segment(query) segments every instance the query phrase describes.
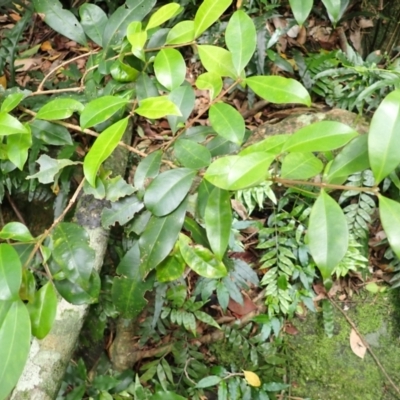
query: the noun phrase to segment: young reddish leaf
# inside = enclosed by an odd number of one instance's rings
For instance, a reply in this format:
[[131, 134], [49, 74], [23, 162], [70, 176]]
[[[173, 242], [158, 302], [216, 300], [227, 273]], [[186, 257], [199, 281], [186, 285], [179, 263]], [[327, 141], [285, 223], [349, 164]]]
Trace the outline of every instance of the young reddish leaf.
[[120, 141], [128, 125], [128, 118], [124, 118], [109, 127], [99, 135], [89, 152], [84, 159], [84, 165], [83, 167], [85, 176], [91, 186], [95, 187], [96, 177], [101, 164], [109, 157]]
[[216, 132], [221, 136], [228, 140], [240, 145], [243, 140], [245, 132], [245, 123], [243, 118], [239, 112], [231, 106], [227, 104], [223, 103], [216, 103], [211, 106], [209, 110], [209, 117], [211, 125]]
[[286, 103], [298, 103], [310, 106], [311, 104], [311, 99], [309, 94], [302, 84], [295, 80], [278, 76], [254, 76], [245, 79], [245, 81], [256, 94], [268, 101], [279, 104]]
[[321, 191], [320, 195], [314, 204], [311, 211], [308, 230], [308, 243], [311, 254], [322, 275], [324, 282], [328, 288], [331, 283], [331, 275], [334, 269], [344, 257], [348, 247], [348, 226], [346, 218], [342, 210], [336, 201], [331, 198], [325, 191]]
[[205, 211], [205, 226], [208, 240], [212, 250], [218, 259], [222, 260], [228, 246], [231, 231], [232, 219], [232, 211], [230, 201], [230, 196], [229, 192], [216, 187], [211, 193], [210, 197], [209, 197]]
[[398, 89], [387, 95], [376, 110], [372, 119], [368, 136], [368, 149], [370, 163], [377, 185], [396, 168], [400, 162], [400, 152], [395, 149], [400, 149], [400, 90]]
[[223, 13], [229, 6], [232, 2], [232, 0], [218, 0], [217, 2], [214, 0], [204, 0], [201, 4], [196, 13], [194, 20], [194, 37], [197, 38], [208, 28], [215, 22], [216, 22]]

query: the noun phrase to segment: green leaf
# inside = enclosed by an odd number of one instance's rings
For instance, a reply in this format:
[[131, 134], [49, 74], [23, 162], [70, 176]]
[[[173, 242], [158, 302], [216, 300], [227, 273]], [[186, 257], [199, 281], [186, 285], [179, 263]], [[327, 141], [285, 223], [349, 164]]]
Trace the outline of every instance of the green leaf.
[[157, 80], [166, 88], [171, 91], [172, 90], [179, 87], [185, 79], [186, 71], [186, 65], [182, 55], [178, 50], [170, 48], [165, 48], [160, 50], [155, 58], [154, 63], [154, 69]]
[[7, 398], [13, 388], [17, 383], [22, 372], [29, 354], [31, 333], [30, 321], [28, 311], [22, 301], [18, 300], [13, 302], [8, 302], [0, 301], [0, 361], [0, 398], [3, 399]]
[[140, 268], [141, 276], [145, 276], [165, 259], [173, 248], [183, 224], [187, 207], [187, 197], [176, 210], [164, 217], [158, 217], [152, 216], [139, 240], [140, 253], [142, 262]]
[[104, 29], [102, 41], [102, 47], [106, 50], [105, 55], [109, 47], [117, 45], [121, 43], [126, 33], [129, 24], [134, 21], [142, 21], [145, 16], [152, 10], [157, 0], [136, 0], [121, 6], [111, 15]]
[[0, 112], [0, 136], [4, 136], [8, 135], [19, 134], [23, 133], [24, 134], [28, 133], [28, 131], [26, 127], [14, 117], [4, 112]]
[[213, 162], [208, 168], [204, 177], [206, 179], [214, 185], [222, 189], [229, 190], [238, 190], [247, 188], [258, 184], [265, 180], [269, 175], [268, 170], [275, 156], [268, 153], [261, 152], [257, 153], [253, 153], [243, 156], [228, 156], [222, 157]]
[[368, 135], [360, 135], [347, 144], [335, 158], [330, 166], [328, 174], [328, 180], [338, 177], [346, 177], [357, 172], [367, 170], [370, 166], [368, 156]]
[[210, 250], [199, 245], [189, 246], [190, 240], [187, 236], [180, 234], [179, 237], [179, 246], [182, 256], [189, 267], [199, 275], [207, 278], [214, 279], [221, 278], [227, 275], [227, 271], [225, 266]]
[[157, 119], [163, 117], [167, 115], [175, 115], [180, 116], [182, 115], [178, 107], [170, 100], [164, 96], [159, 97], [147, 98], [139, 102], [140, 106], [134, 112], [138, 114], [150, 119]]
[[80, 164], [80, 162], [75, 162], [68, 159], [55, 160], [51, 158], [45, 154], [42, 154], [36, 161], [40, 166], [40, 171], [35, 174], [27, 176], [26, 180], [27, 179], [33, 179], [37, 178], [40, 183], [47, 184], [55, 181], [56, 177], [60, 172], [64, 168], [67, 166]]
[[126, 83], [133, 82], [136, 80], [139, 75], [139, 71], [132, 67], [124, 63], [120, 60], [118, 58], [112, 65], [110, 71], [112, 78], [118, 82]]
[[221, 329], [217, 322], [208, 314], [202, 311], [198, 310], [193, 312], [195, 313], [194, 314], [197, 319], [205, 323], [218, 329]]
[[10, 94], [8, 97], [7, 96], [4, 100], [1, 105], [1, 107], [0, 111], [6, 113], [10, 112], [16, 107], [17, 107], [24, 97], [25, 97], [24, 93], [21, 93], [18, 92]]
[[187, 400], [187, 398], [185, 398], [179, 395], [174, 392], [168, 391], [162, 391], [164, 392], [159, 391], [158, 392], [150, 397], [149, 400]]
[[137, 269], [134, 279], [122, 277], [114, 277], [111, 294], [113, 303], [123, 318], [132, 319], [137, 318], [147, 304], [147, 300], [144, 297], [145, 293], [153, 288], [154, 278], [143, 280], [138, 270]]
[[152, 28], [160, 26], [162, 24], [175, 16], [184, 9], [177, 3], [170, 3], [160, 7], [150, 18], [148, 23], [146, 27], [146, 30], [152, 29]]
[[204, 0], [201, 4], [196, 13], [194, 20], [194, 34], [195, 38], [199, 37], [201, 34], [215, 22], [216, 22], [233, 1], [231, 0], [219, 0], [217, 3], [213, 0]]
[[222, 378], [218, 376], [212, 375], [210, 375], [206, 377], [201, 379], [197, 384], [196, 387], [199, 388], [205, 388], [218, 385], [222, 380]]
[[379, 194], [379, 207], [380, 219], [383, 227], [388, 239], [390, 245], [393, 251], [397, 257], [400, 257], [400, 204], [393, 200], [387, 198]]
[[230, 77], [235, 80], [237, 78], [237, 74], [235, 68], [233, 64], [232, 55], [229, 51], [223, 48], [215, 46], [209, 45], [198, 45], [197, 47], [199, 54], [200, 59], [204, 67], [208, 72], [212, 72], [222, 77]]
[[156, 268], [156, 273], [157, 281], [162, 282], [169, 282], [180, 278], [184, 272], [186, 265], [185, 261], [183, 259], [179, 250], [179, 246], [175, 243], [174, 249], [169, 256], [166, 257]]
[[21, 283], [22, 279], [22, 267], [20, 259], [18, 254], [12, 246], [8, 244], [2, 243], [0, 246], [0, 301], [7, 300], [15, 300], [18, 296]]
[[321, 273], [324, 283], [328, 288], [331, 284], [331, 275], [334, 269], [344, 257], [348, 248], [348, 226], [346, 218], [342, 210], [336, 201], [322, 190], [320, 195], [314, 204], [311, 211], [308, 230], [309, 248], [312, 256]]
[[128, 40], [132, 47], [131, 51], [136, 57], [145, 62], [145, 57], [143, 49], [145, 45], [148, 38], [147, 31], [143, 31], [141, 22], [135, 21], [128, 26], [127, 35]]
[[30, 132], [26, 133], [23, 133], [7, 136], [7, 146], [6, 150], [8, 159], [22, 171], [28, 157], [28, 151], [32, 145], [32, 136]]
[[161, 149], [150, 154], [140, 162], [136, 170], [134, 177], [134, 185], [137, 189], [141, 189], [145, 187], [146, 180], [154, 178], [158, 175], [161, 163], [162, 153]]
[[94, 126], [103, 122], [107, 120], [114, 114], [128, 103], [129, 100], [114, 96], [104, 96], [93, 100], [87, 104], [81, 114], [80, 119], [80, 125], [82, 129]]
[[284, 145], [288, 139], [292, 135], [286, 134], [280, 134], [276, 135], [270, 136], [263, 140], [259, 142], [253, 144], [247, 147], [240, 151], [239, 155], [245, 155], [257, 152], [267, 152], [276, 156], [282, 152]]
[[33, 120], [30, 124], [33, 136], [42, 141], [46, 144], [59, 146], [68, 145], [72, 145], [73, 143], [71, 136], [68, 130], [64, 127], [47, 121], [41, 120]]
[[116, 270], [117, 274], [122, 275], [131, 279], [136, 278], [137, 272], [140, 265], [140, 251], [139, 246], [136, 240], [131, 247], [125, 254], [118, 265]]
[[276, 76], [254, 76], [245, 79], [245, 81], [252, 90], [259, 96], [270, 102], [278, 104], [289, 103], [299, 103], [307, 106], [311, 106], [311, 99], [309, 94], [302, 84], [293, 79]]
[[327, 9], [329, 18], [333, 24], [336, 24], [342, 17], [349, 3], [349, 0], [322, 0], [322, 1], [326, 8]]
[[289, 0], [290, 6], [296, 21], [298, 25], [302, 26], [307, 19], [312, 9], [313, 5], [313, 0], [300, 0], [302, 1], [294, 0]]
[[109, 179], [104, 182], [105, 184], [106, 195], [105, 198], [110, 201], [114, 202], [118, 201], [121, 197], [129, 196], [135, 192], [136, 190], [132, 185], [127, 183], [120, 175], [116, 176], [116, 177]]
[[140, 211], [143, 207], [143, 203], [135, 196], [126, 197], [118, 201], [112, 202], [110, 208], [103, 208], [101, 215], [101, 221], [102, 225], [105, 229], [109, 229], [110, 226], [114, 226], [118, 222], [122, 226], [128, 222], [133, 219], [134, 215]]
[[23, 224], [19, 222], [11, 222], [6, 224], [0, 232], [0, 238], [4, 240], [13, 240], [21, 242], [26, 242], [33, 241], [33, 237], [27, 227]]
[[68, 118], [75, 112], [78, 111], [80, 112], [83, 111], [84, 107], [79, 101], [73, 99], [67, 98], [59, 98], [51, 101], [45, 104], [38, 112], [36, 116], [37, 119], [50, 120], [58, 120]]
[[[198, 188], [197, 195], [197, 210], [196, 210], [198, 215], [201, 220], [204, 219], [205, 210], [209, 197], [215, 186], [207, 180], [203, 179], [200, 184]], [[201, 242], [197, 242], [200, 243], [201, 245]]]
[[339, 122], [331, 121], [321, 121], [307, 126], [294, 133], [287, 141], [283, 149], [284, 151], [297, 152], [304, 152], [327, 151], [337, 149], [347, 144], [352, 139], [358, 135], [358, 132], [349, 126]]
[[107, 16], [103, 10], [99, 6], [92, 4], [85, 3], [80, 7], [79, 12], [81, 20], [81, 24], [84, 31], [87, 36], [94, 42], [99, 46], [102, 46], [102, 39], [104, 30], [108, 20]]
[[[185, 220], [184, 225], [184, 229], [189, 232], [191, 237], [196, 244], [199, 244], [205, 247], [210, 248], [205, 229], [201, 226], [193, 219], [189, 217], [186, 217]], [[202, 181], [205, 182], [207, 181]]]
[[138, 78], [136, 82], [136, 84], [137, 98], [139, 102], [147, 98], [151, 97], [155, 97], [159, 96], [158, 90], [153, 81], [147, 74], [143, 73], [141, 73]]
[[210, 99], [213, 100], [218, 96], [222, 89], [223, 83], [220, 75], [216, 73], [212, 72], [207, 72], [198, 76], [196, 83], [197, 88], [201, 90], [209, 90], [210, 92]]
[[209, 110], [209, 117], [212, 128], [222, 137], [239, 145], [242, 143], [244, 137], [245, 131], [245, 123], [243, 118], [239, 112], [231, 106], [227, 104], [223, 103], [216, 103], [211, 106]]
[[[22, 301], [30, 303], [34, 301], [36, 290], [36, 282], [34, 274], [28, 269], [23, 269], [22, 272], [22, 280], [19, 292], [19, 296]], [[21, 263], [22, 265], [23, 263], [20, 257]], [[29, 250], [33, 250], [33, 245], [31, 249]], [[29, 246], [24, 246], [27, 247]]]
[[256, 48], [257, 40], [256, 28], [251, 18], [242, 10], [238, 10], [233, 14], [228, 23], [225, 34], [225, 41], [228, 48], [232, 55], [232, 58], [237, 74], [240, 75], [250, 60], [254, 53]]
[[168, 115], [167, 118], [172, 131], [174, 134], [177, 132], [178, 128], [184, 126], [185, 123], [194, 109], [195, 101], [195, 94], [193, 88], [186, 81], [183, 85], [172, 90], [168, 96], [168, 97], [179, 109], [182, 115], [183, 116], [176, 116]]
[[33, 0], [33, 4], [36, 12], [40, 14], [44, 17], [44, 22], [57, 32], [82, 45], [87, 45], [86, 37], [83, 29], [79, 22], [71, 11], [63, 9], [61, 3], [56, 0]]
[[215, 188], [210, 194], [205, 211], [205, 228], [207, 233], [207, 237], [212, 250], [218, 259], [222, 260], [228, 246], [231, 231], [232, 219], [232, 214], [230, 198], [230, 193], [219, 188]]
[[167, 35], [166, 44], [180, 44], [187, 43], [191, 42], [194, 38], [194, 21], [181, 21], [171, 28]]
[[102, 132], [96, 140], [85, 158], [83, 167], [85, 176], [91, 186], [95, 187], [96, 176], [101, 164], [108, 158], [117, 146], [127, 128], [128, 122], [128, 117], [115, 123]]
[[163, 172], [154, 179], [150, 184], [145, 193], [144, 200], [147, 209], [151, 211], [156, 216], [161, 217], [166, 215], [175, 210], [186, 196], [189, 191], [193, 181], [196, 171], [186, 168], [178, 168]]
[[180, 163], [186, 168], [199, 169], [206, 167], [211, 163], [211, 154], [209, 150], [204, 146], [190, 140], [186, 139], [180, 139], [175, 142], [174, 147], [175, 156]]
[[89, 239], [88, 235], [84, 229], [75, 223], [70, 223], [64, 222], [57, 225], [52, 234], [53, 246], [53, 256], [54, 260], [64, 273], [67, 279], [83, 288], [88, 288], [94, 266], [95, 252], [88, 244]]
[[43, 339], [50, 331], [53, 325], [56, 316], [57, 306], [57, 296], [52, 282], [48, 282], [36, 292], [33, 303], [27, 306], [30, 316], [32, 330], [32, 334], [39, 339]]
[[322, 171], [324, 166], [321, 160], [313, 155], [313, 153], [288, 153], [285, 157], [282, 163], [281, 177], [288, 179], [297, 179], [306, 180], [318, 174]]
[[378, 184], [396, 168], [400, 162], [400, 153], [394, 149], [400, 148], [400, 90], [395, 90], [385, 97], [375, 112], [371, 122], [368, 138], [368, 148], [370, 165], [375, 177], [376, 184]]

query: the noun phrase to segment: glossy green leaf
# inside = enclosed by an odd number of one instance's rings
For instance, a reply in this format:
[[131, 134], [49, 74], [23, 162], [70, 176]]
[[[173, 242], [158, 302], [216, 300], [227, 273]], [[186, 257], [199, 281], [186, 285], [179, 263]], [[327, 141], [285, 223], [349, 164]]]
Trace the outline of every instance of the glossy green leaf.
[[152, 14], [146, 27], [146, 30], [152, 29], [152, 28], [160, 26], [162, 24], [175, 16], [183, 9], [178, 3], [170, 3], [160, 7], [154, 14]]
[[125, 254], [118, 265], [116, 270], [117, 274], [122, 275], [126, 277], [131, 279], [135, 279], [137, 275], [140, 264], [140, 251], [138, 241], [135, 241], [131, 247]]
[[297, 179], [306, 180], [313, 177], [321, 172], [324, 166], [321, 160], [315, 156], [311, 153], [289, 153], [284, 157], [282, 164], [281, 177], [288, 179]]
[[239, 112], [234, 108], [230, 105], [221, 102], [212, 105], [209, 110], [209, 119], [212, 127], [218, 134], [226, 139], [231, 141], [239, 145], [242, 143], [244, 137], [245, 131], [245, 123], [243, 118]]
[[18, 298], [19, 289], [21, 284], [22, 278], [22, 267], [20, 259], [18, 254], [12, 246], [8, 244], [2, 243], [0, 246], [0, 300], [14, 300]]
[[400, 255], [400, 204], [396, 201], [392, 200], [381, 195], [379, 195], [379, 209], [380, 219], [383, 227], [388, 239], [390, 245], [394, 253], [399, 257]]
[[116, 60], [112, 65], [110, 71], [112, 78], [118, 82], [126, 83], [133, 82], [136, 80], [139, 75], [139, 71], [132, 67], [126, 64], [119, 60]]
[[192, 112], [194, 108], [195, 102], [195, 94], [193, 88], [186, 81], [183, 85], [174, 89], [169, 93], [168, 97], [179, 109], [182, 115], [178, 116], [168, 115], [167, 118], [172, 132], [175, 134], [179, 128], [184, 126], [187, 120]]
[[196, 171], [186, 168], [178, 168], [163, 172], [154, 179], [150, 184], [145, 193], [144, 200], [147, 209], [152, 212], [156, 216], [161, 217], [166, 215], [175, 210], [186, 196], [189, 191], [193, 181]]
[[205, 227], [208, 240], [212, 250], [218, 259], [222, 260], [223, 257], [227, 249], [231, 233], [232, 217], [232, 212], [230, 198], [230, 193], [227, 191], [216, 187], [211, 193], [205, 209]]
[[[23, 269], [22, 272], [22, 280], [19, 292], [19, 296], [22, 301], [26, 302], [31, 303], [34, 301], [36, 290], [36, 282], [34, 274], [28, 269]], [[23, 264], [22, 260], [21, 259], [21, 264]], [[33, 249], [33, 245], [32, 247], [31, 251]]]
[[28, 305], [28, 309], [30, 316], [32, 330], [32, 334], [39, 339], [43, 339], [50, 331], [53, 325], [56, 316], [57, 306], [57, 296], [52, 282], [48, 282], [36, 292], [33, 303]]
[[375, 112], [371, 122], [368, 138], [368, 148], [370, 165], [374, 175], [377, 185], [396, 168], [400, 162], [400, 152], [396, 151], [400, 146], [400, 90], [395, 90], [385, 97]]
[[232, 0], [220, 0], [216, 2], [213, 0], [204, 0], [201, 4], [196, 13], [194, 21], [194, 34], [195, 38], [199, 37], [203, 32], [219, 19], [224, 12], [230, 5], [232, 2]]
[[109, 179], [104, 182], [106, 194], [105, 197], [108, 201], [114, 202], [118, 201], [121, 197], [129, 196], [137, 190], [132, 185], [128, 183], [119, 175], [115, 177]]
[[218, 376], [212, 375], [210, 375], [206, 377], [201, 379], [197, 384], [196, 387], [199, 388], [205, 388], [217, 385], [222, 381], [222, 378]]
[[148, 74], [142, 73], [141, 73], [138, 78], [136, 82], [137, 99], [140, 102], [145, 99], [151, 97], [158, 97], [159, 95], [158, 90], [154, 83], [155, 79], [151, 79]]
[[357, 172], [367, 170], [370, 166], [368, 156], [368, 135], [360, 135], [347, 144], [335, 158], [330, 166], [328, 174], [328, 179], [330, 180], [337, 177], [346, 177]]
[[27, 128], [17, 119], [14, 117], [4, 112], [0, 112], [0, 136], [3, 136], [17, 134], [23, 134], [28, 132]]
[[162, 391], [164, 392], [159, 391], [158, 392], [150, 397], [149, 400], [187, 400], [187, 398], [185, 398], [179, 395], [174, 392], [168, 391]]
[[349, 0], [322, 0], [322, 1], [326, 8], [328, 13], [329, 18], [333, 24], [336, 24], [342, 17], [349, 3]]
[[1, 105], [0, 113], [1, 112], [2, 112], [6, 113], [11, 112], [14, 108], [18, 106], [20, 102], [24, 99], [25, 96], [24, 93], [17, 92], [11, 94], [5, 98]]
[[180, 44], [187, 43], [191, 42], [194, 38], [194, 21], [181, 21], [172, 27], [167, 36], [166, 43], [170, 45], [173, 44]]
[[152, 10], [157, 0], [136, 0], [133, 2], [128, 2], [124, 5], [120, 6], [110, 17], [104, 29], [102, 41], [102, 47], [107, 50], [110, 47], [121, 43], [126, 33], [128, 25], [134, 21], [142, 21], [145, 16]]
[[176, 210], [164, 217], [158, 217], [152, 216], [139, 240], [139, 245], [142, 263], [141, 262], [140, 268], [141, 276], [145, 276], [166, 258], [174, 246], [178, 237], [180, 231], [183, 225], [187, 207], [187, 199], [185, 199]]
[[8, 302], [0, 301], [0, 393], [0, 399], [6, 399], [17, 382], [22, 372], [29, 354], [31, 335], [31, 329], [28, 311], [22, 301], [18, 300], [13, 302]]
[[113, 303], [123, 318], [130, 319], [137, 318], [147, 304], [147, 301], [144, 297], [146, 292], [153, 289], [154, 278], [143, 280], [138, 270], [135, 278], [115, 277], [113, 281], [112, 291], [111, 292]]
[[208, 168], [204, 177], [206, 179], [214, 185], [222, 189], [229, 190], [238, 190], [247, 188], [258, 184], [265, 180], [269, 175], [268, 170], [275, 156], [268, 153], [261, 152], [257, 153], [253, 153], [243, 156], [228, 156], [220, 158], [213, 162]]
[[158, 175], [161, 163], [162, 153], [161, 149], [150, 154], [140, 162], [136, 170], [134, 177], [134, 185], [137, 189], [141, 189], [146, 185], [146, 180], [154, 178]]
[[186, 263], [182, 257], [179, 248], [178, 244], [175, 244], [174, 249], [156, 268], [156, 277], [159, 282], [169, 282], [178, 279], [182, 276], [184, 272], [186, 267]]
[[110, 126], [104, 131], [100, 135], [96, 140], [85, 158], [83, 167], [85, 176], [90, 185], [94, 187], [98, 170], [99, 170], [101, 164], [109, 157], [120, 141], [128, 125], [128, 118], [124, 118]]
[[239, 155], [245, 155], [257, 152], [267, 152], [276, 156], [282, 152], [284, 145], [288, 139], [292, 135], [286, 134], [281, 134], [277, 135], [269, 136], [261, 141], [253, 144], [247, 147], [240, 151]]
[[156, 97], [144, 99], [139, 103], [140, 105], [134, 112], [138, 114], [150, 119], [155, 119], [163, 117], [167, 115], [174, 115], [181, 116], [181, 113], [179, 109], [171, 100], [164, 96], [159, 96], [161, 97]]
[[211, 154], [209, 150], [204, 146], [190, 140], [184, 139], [180, 139], [175, 142], [174, 147], [174, 152], [177, 159], [184, 167], [189, 168], [196, 169], [200, 169], [208, 166], [211, 162]]
[[[197, 191], [197, 205], [196, 212], [199, 218], [202, 220], [204, 219], [205, 210], [209, 197], [211, 193], [215, 187], [212, 183], [205, 179], [203, 179], [200, 184]], [[199, 242], [197, 242], [201, 244], [203, 243]]]
[[47, 121], [41, 120], [34, 120], [30, 122], [30, 125], [33, 136], [42, 141], [46, 144], [59, 146], [68, 145], [72, 145], [73, 143], [71, 136], [67, 128]]
[[210, 97], [212, 101], [214, 99], [218, 96], [222, 89], [223, 83], [220, 75], [216, 73], [212, 72], [207, 72], [198, 76], [196, 83], [197, 88], [201, 90], [209, 90], [210, 92]]
[[83, 111], [84, 107], [79, 101], [73, 99], [67, 98], [59, 98], [51, 101], [45, 104], [38, 112], [36, 116], [37, 119], [50, 120], [58, 120], [68, 118], [76, 111], [80, 112]]
[[98, 5], [85, 3], [79, 9], [80, 18], [82, 27], [86, 35], [95, 43], [99, 46], [102, 46], [102, 38], [105, 27], [108, 19], [106, 14]]
[[199, 45], [197, 47], [199, 54], [200, 59], [204, 67], [208, 72], [212, 72], [222, 77], [231, 77], [232, 79], [236, 79], [238, 75], [233, 64], [232, 55], [229, 51], [223, 48], [217, 46], [207, 45]]
[[21, 242], [28, 242], [34, 239], [29, 230], [25, 225], [19, 222], [8, 222], [3, 228], [0, 232], [0, 238], [4, 240], [13, 240]]
[[127, 38], [132, 47], [132, 53], [140, 59], [145, 61], [145, 58], [143, 50], [144, 47], [148, 38], [147, 31], [142, 30], [142, 23], [138, 21], [134, 21], [129, 24], [127, 31]]
[[50, 0], [33, 0], [33, 4], [36, 12], [43, 15], [44, 22], [57, 32], [70, 39], [82, 45], [87, 45], [87, 40], [83, 28], [75, 16], [71, 11], [62, 8], [62, 4], [58, 1]]
[[157, 80], [166, 88], [170, 91], [178, 87], [182, 84], [185, 79], [186, 71], [186, 65], [182, 55], [178, 50], [170, 48], [165, 48], [160, 50], [155, 58], [154, 63], [154, 69]]
[[131, 196], [129, 197], [125, 197], [117, 201], [112, 202], [110, 208], [103, 208], [101, 215], [101, 221], [102, 225], [105, 229], [109, 229], [111, 225], [114, 226], [117, 222], [121, 227], [131, 220], [132, 220], [136, 213], [138, 213], [143, 207], [143, 203], [135, 196]]
[[28, 158], [28, 151], [32, 145], [32, 136], [30, 132], [26, 133], [22, 133], [11, 135], [7, 137], [7, 145], [6, 152], [9, 160], [15, 165], [22, 171], [25, 164]]
[[254, 76], [245, 79], [245, 81], [252, 90], [259, 96], [270, 102], [279, 104], [288, 103], [296, 103], [303, 104], [307, 106], [311, 106], [311, 99], [309, 94], [302, 84], [297, 81], [296, 80], [279, 76]]
[[337, 149], [347, 144], [352, 139], [358, 136], [358, 132], [349, 126], [339, 122], [333, 121], [321, 121], [307, 126], [294, 133], [286, 142], [283, 148], [284, 151], [297, 152], [303, 152], [326, 151]]
[[210, 250], [199, 245], [191, 246], [190, 243], [190, 239], [186, 236], [180, 233], [179, 238], [179, 246], [182, 256], [189, 267], [199, 275], [207, 278], [214, 279], [221, 278], [227, 275], [227, 271], [225, 266]]
[[210, 315], [203, 311], [198, 310], [194, 311], [194, 315], [197, 317], [195, 318], [205, 323], [218, 329], [222, 329], [221, 328], [211, 315]]
[[42, 154], [36, 161], [40, 166], [40, 171], [35, 174], [27, 176], [26, 180], [27, 179], [33, 179], [37, 178], [40, 183], [47, 184], [53, 182], [60, 173], [62, 169], [68, 166], [80, 164], [80, 162], [75, 162], [68, 159], [63, 159], [57, 160], [51, 158], [45, 154]]
[[231, 17], [228, 23], [225, 34], [225, 40], [227, 47], [231, 53], [234, 66], [238, 75], [240, 75], [252, 57], [256, 49], [257, 39], [256, 28], [251, 18], [242, 10], [237, 10]]
[[89, 245], [89, 240], [88, 235], [82, 227], [74, 223], [63, 222], [57, 225], [52, 234], [53, 246], [53, 259], [63, 271], [67, 279], [83, 288], [88, 288], [94, 266], [95, 252]]
[[296, 21], [301, 27], [307, 19], [312, 9], [314, 1], [312, 0], [289, 0], [289, 3], [294, 16]]
[[341, 208], [335, 200], [323, 191], [322, 191], [311, 209], [308, 231], [308, 245], [312, 256], [321, 273], [325, 285], [329, 288], [331, 284], [331, 276], [333, 271], [346, 254], [348, 247], [348, 226], [346, 218]]
[[206, 230], [201, 226], [193, 219], [189, 217], [186, 217], [185, 220], [184, 225], [184, 229], [189, 232], [191, 237], [196, 244], [199, 244], [205, 247], [210, 248], [210, 244], [209, 244], [206, 232]]
[[128, 103], [129, 100], [114, 96], [104, 96], [95, 99], [88, 103], [85, 107], [81, 114], [80, 119], [80, 125], [82, 129], [94, 126], [103, 122], [107, 120], [114, 114]]

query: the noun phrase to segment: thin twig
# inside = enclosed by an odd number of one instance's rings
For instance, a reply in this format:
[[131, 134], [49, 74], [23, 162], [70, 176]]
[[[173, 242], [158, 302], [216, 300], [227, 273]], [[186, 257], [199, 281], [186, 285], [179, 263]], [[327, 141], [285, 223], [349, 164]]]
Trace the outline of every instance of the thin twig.
[[30, 94], [29, 97], [41, 95], [45, 95], [57, 93], [70, 92], [79, 92], [84, 90], [84, 86], [82, 87], [64, 88], [60, 89], [56, 89], [40, 91], [38, 90]]
[[400, 394], [400, 390], [393, 381], [388, 374], [384, 368], [368, 343], [360, 333], [356, 326], [346, 313], [342, 310], [342, 308], [337, 305], [333, 298], [328, 296], [329, 299], [332, 304], [340, 311], [347, 321], [357, 334], [364, 345], [368, 350], [372, 356], [374, 360], [381, 370], [394, 389], [398, 394]]

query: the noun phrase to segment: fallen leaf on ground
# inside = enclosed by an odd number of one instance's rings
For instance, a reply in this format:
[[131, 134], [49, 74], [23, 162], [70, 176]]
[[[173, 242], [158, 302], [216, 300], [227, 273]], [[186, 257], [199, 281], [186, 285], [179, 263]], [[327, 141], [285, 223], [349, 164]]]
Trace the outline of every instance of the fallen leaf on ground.
[[361, 339], [357, 333], [354, 329], [352, 329], [350, 335], [350, 346], [353, 352], [359, 357], [363, 359], [365, 355], [367, 349]]

